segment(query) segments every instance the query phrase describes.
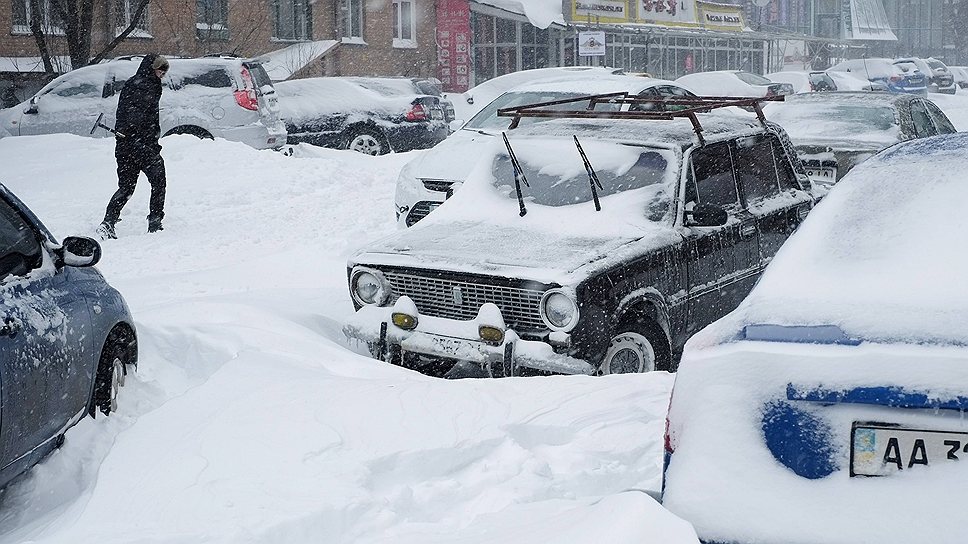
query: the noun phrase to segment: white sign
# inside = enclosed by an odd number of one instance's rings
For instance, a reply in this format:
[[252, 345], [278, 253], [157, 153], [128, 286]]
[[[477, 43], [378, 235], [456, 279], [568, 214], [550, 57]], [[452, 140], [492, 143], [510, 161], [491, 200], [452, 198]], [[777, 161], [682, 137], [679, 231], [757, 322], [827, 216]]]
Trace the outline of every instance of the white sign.
[[578, 33], [579, 56], [605, 56], [606, 52], [605, 43], [605, 31], [583, 31]]

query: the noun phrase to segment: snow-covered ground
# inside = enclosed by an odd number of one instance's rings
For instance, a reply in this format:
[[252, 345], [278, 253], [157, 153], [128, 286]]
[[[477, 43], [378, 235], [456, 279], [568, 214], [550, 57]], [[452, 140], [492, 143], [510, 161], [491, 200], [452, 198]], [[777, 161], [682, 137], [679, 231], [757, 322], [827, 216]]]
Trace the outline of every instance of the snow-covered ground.
[[[354, 249], [395, 229], [391, 196], [399, 168], [419, 152], [378, 157], [300, 146], [293, 157], [232, 143], [179, 136], [164, 139], [169, 182], [164, 232], [145, 235], [148, 189], [143, 179], [117, 227], [121, 239], [105, 242], [100, 271], [126, 296], [139, 329], [141, 366], [124, 387], [117, 416], [85, 420], [68, 432], [66, 445], [8, 488], [0, 500], [0, 542], [175, 542], [477, 543], [696, 542], [692, 527], [662, 509], [649, 495], [660, 488], [662, 432], [673, 377], [667, 373], [597, 378], [579, 376], [469, 380], [437, 380], [372, 360], [344, 340], [340, 326], [353, 311], [346, 287], [345, 259]], [[92, 233], [116, 184], [111, 141], [63, 135], [0, 139], [0, 180], [22, 198], [58, 236]], [[958, 128], [968, 130], [968, 95], [938, 100]]]

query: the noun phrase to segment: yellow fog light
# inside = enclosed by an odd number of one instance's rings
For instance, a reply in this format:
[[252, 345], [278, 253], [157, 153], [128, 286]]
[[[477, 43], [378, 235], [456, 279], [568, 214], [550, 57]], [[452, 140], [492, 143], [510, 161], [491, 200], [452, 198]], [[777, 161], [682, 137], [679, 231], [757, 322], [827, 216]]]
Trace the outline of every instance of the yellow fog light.
[[402, 329], [407, 330], [413, 330], [417, 325], [417, 318], [409, 314], [398, 312], [393, 312], [391, 318], [393, 324]]
[[497, 327], [486, 325], [481, 325], [479, 328], [479, 335], [481, 339], [488, 343], [495, 344], [499, 344], [503, 342], [504, 336], [504, 330]]

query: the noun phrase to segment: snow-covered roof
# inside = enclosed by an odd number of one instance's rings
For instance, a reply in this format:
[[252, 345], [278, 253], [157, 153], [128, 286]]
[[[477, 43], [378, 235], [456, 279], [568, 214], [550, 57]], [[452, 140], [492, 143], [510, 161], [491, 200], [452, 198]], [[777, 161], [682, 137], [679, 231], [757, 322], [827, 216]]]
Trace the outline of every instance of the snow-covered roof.
[[699, 345], [728, 340], [749, 324], [798, 325], [836, 325], [850, 338], [875, 341], [956, 344], [968, 344], [968, 334], [963, 324], [968, 313], [968, 291], [958, 287], [968, 273], [968, 253], [963, 251], [968, 224], [963, 202], [968, 201], [968, 184], [964, 183], [964, 166], [968, 160], [968, 132], [909, 141], [895, 145], [854, 168], [831, 191], [780, 250], [754, 290], [736, 310], [692, 339]]
[[318, 41], [296, 43], [289, 46], [260, 56], [263, 61], [263, 67], [273, 82], [286, 80], [301, 69], [325, 54], [340, 43], [336, 40], [320, 40]]

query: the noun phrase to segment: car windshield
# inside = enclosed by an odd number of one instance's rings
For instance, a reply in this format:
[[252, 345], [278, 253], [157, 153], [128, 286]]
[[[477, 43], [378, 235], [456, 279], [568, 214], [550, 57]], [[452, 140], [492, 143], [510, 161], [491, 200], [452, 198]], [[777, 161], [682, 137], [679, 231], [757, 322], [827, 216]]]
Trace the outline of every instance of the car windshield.
[[[661, 221], [670, 207], [669, 193], [665, 190], [670, 180], [674, 179], [678, 163], [673, 152], [665, 149], [587, 139], [581, 140], [581, 145], [601, 184], [598, 194], [605, 212], [609, 212], [609, 203], [604, 199], [610, 195], [645, 189], [648, 194], [645, 207], [647, 217], [652, 221]], [[511, 141], [512, 149], [524, 172], [528, 186], [522, 185], [521, 189], [526, 204], [559, 207], [590, 202], [593, 198], [588, 174], [574, 141], [568, 138], [554, 139], [532, 139]], [[495, 155], [492, 164], [493, 185], [503, 197], [516, 200], [514, 168], [506, 150]]]
[[740, 80], [748, 84], [753, 85], [769, 85], [773, 83], [773, 81], [761, 76], [752, 73], [744, 72], [737, 72], [736, 75]]
[[894, 109], [880, 104], [865, 104], [860, 101], [853, 103], [824, 103], [812, 101], [779, 103], [767, 109], [767, 115], [770, 120], [782, 125], [793, 140], [804, 138], [836, 139], [842, 135], [849, 135], [853, 139], [868, 137], [878, 141], [895, 141], [898, 136], [898, 120]]
[[934, 69], [943, 69], [947, 67], [941, 62], [936, 60], [935, 60], [928, 60], [927, 62], [930, 67]]
[[[549, 91], [538, 91], [516, 92], [511, 91], [503, 94], [486, 106], [466, 124], [464, 128], [477, 129], [504, 130], [510, 126], [512, 118], [508, 117], [497, 117], [497, 109], [579, 97], [586, 93], [561, 92]], [[579, 101], [546, 109], [567, 110], [586, 109], [589, 101]], [[525, 125], [540, 121], [540, 119], [530, 118], [523, 118], [518, 126]], [[598, 108], [603, 110], [615, 108], [608, 106], [602, 106]]]

